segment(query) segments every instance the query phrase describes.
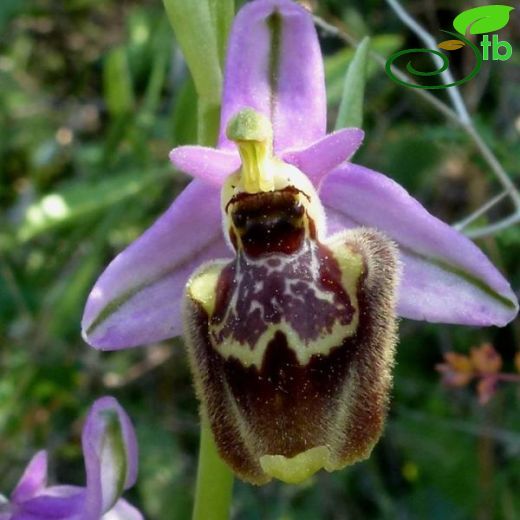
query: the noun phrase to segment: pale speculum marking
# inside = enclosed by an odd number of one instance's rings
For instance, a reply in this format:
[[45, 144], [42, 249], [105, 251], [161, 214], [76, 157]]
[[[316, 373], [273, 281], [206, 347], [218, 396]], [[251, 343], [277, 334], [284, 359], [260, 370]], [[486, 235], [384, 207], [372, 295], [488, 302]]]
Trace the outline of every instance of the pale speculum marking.
[[289, 348], [293, 350], [299, 363], [305, 366], [313, 355], [326, 355], [355, 332], [358, 321], [356, 286], [362, 267], [362, 258], [358, 255], [357, 268], [350, 287], [345, 287], [343, 274], [331, 250], [308, 238], [301, 249], [293, 255], [272, 254], [252, 259], [239, 252], [234, 262], [224, 268], [219, 277], [214, 311], [209, 320], [209, 337], [212, 345], [219, 354], [226, 358], [234, 357], [245, 366], [255, 365], [260, 370], [267, 347], [278, 332], [286, 336]]

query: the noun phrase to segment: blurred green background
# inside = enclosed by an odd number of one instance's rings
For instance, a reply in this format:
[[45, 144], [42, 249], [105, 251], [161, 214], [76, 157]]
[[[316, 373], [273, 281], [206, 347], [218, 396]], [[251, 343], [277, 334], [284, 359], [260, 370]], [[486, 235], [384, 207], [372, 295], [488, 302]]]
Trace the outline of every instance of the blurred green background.
[[[127, 496], [150, 519], [185, 519], [190, 518], [198, 441], [197, 407], [181, 339], [123, 352], [99, 353], [87, 347], [80, 337], [80, 320], [87, 293], [104, 266], [163, 212], [189, 179], [171, 167], [166, 156], [173, 146], [196, 141], [196, 95], [160, 0], [125, 1], [105, 0], [1, 0], [0, 13], [0, 493], [9, 494], [35, 450], [49, 448], [53, 482], [84, 484], [80, 439], [83, 416], [94, 399], [105, 394], [116, 395], [133, 419], [141, 446], [139, 483]], [[503, 329], [477, 329], [402, 321], [392, 405], [386, 432], [370, 460], [333, 474], [322, 473], [300, 487], [272, 483], [260, 489], [236, 482], [233, 519], [311, 520], [318, 519], [520, 519], [520, 385], [504, 385], [487, 406], [479, 405], [473, 388], [445, 390], [434, 368], [446, 351], [468, 352], [470, 348], [489, 340], [503, 356], [506, 371], [513, 371], [512, 357], [520, 347], [520, 322]], [[366, 142], [354, 160], [391, 176], [406, 187], [434, 213], [450, 223], [462, 218], [497, 193], [500, 188], [465, 134], [405, 88], [392, 83], [378, 66], [372, 63], [366, 93], [365, 125]], [[520, 177], [520, 13], [518, 9], [502, 34], [514, 47], [510, 62], [490, 63], [461, 90], [479, 129], [513, 179]], [[318, 15], [355, 37], [372, 34], [372, 48], [384, 55], [419, 44], [383, 2], [328, 0], [311, 3]], [[518, 289], [520, 285], [520, 225], [478, 243]], [[331, 124], [335, 120], [345, 70], [354, 52], [340, 40], [320, 33], [325, 56]], [[475, 6], [470, 2], [415, 0], [404, 5], [437, 36], [461, 10]], [[492, 220], [504, 216], [509, 209], [507, 201], [491, 212]]]

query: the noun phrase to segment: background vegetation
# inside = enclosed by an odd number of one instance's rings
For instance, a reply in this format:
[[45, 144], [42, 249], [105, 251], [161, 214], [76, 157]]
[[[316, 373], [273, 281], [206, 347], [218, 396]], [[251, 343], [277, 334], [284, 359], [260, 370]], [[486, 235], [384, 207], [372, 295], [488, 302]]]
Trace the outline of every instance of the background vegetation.
[[[81, 340], [79, 324], [87, 293], [104, 266], [162, 213], [189, 179], [172, 169], [166, 155], [176, 144], [196, 142], [196, 96], [160, 0], [123, 1], [107, 0], [2, 0], [0, 10], [0, 492], [9, 493], [34, 451], [46, 446], [51, 453], [53, 481], [82, 484], [84, 479], [79, 439], [83, 415], [94, 398], [109, 393], [120, 399], [136, 425], [141, 448], [139, 481], [128, 497], [151, 519], [184, 519], [190, 517], [198, 441], [197, 407], [181, 340], [177, 339], [148, 347], [113, 353], [98, 353]], [[402, 321], [391, 413], [385, 435], [370, 460], [334, 474], [320, 474], [301, 487], [274, 483], [260, 489], [236, 482], [233, 516], [236, 520], [392, 519], [520, 519], [520, 384], [503, 385], [487, 405], [479, 405], [473, 386], [446, 391], [434, 367], [448, 350], [464, 353], [488, 340], [503, 356], [505, 370], [512, 371], [514, 354], [520, 347], [520, 322], [503, 329], [476, 329]], [[368, 138], [355, 161], [386, 173], [401, 183], [437, 215], [450, 223], [462, 218], [499, 192], [498, 184], [467, 136], [410, 90], [392, 83], [374, 62], [368, 77], [364, 127]], [[479, 130], [514, 180], [520, 177], [520, 13], [518, 9], [502, 34], [514, 47], [510, 62], [490, 63], [461, 91]], [[357, 38], [369, 33], [373, 36], [373, 48], [384, 55], [419, 44], [383, 1], [325, 0], [312, 4], [321, 17]], [[478, 242], [516, 287], [520, 288], [520, 229], [517, 225]], [[345, 69], [354, 52], [339, 39], [321, 33], [325, 55], [331, 122], [337, 111]], [[436, 37], [459, 12], [474, 5], [470, 2], [419, 0], [405, 5]], [[508, 213], [507, 201], [489, 213], [492, 220]]]

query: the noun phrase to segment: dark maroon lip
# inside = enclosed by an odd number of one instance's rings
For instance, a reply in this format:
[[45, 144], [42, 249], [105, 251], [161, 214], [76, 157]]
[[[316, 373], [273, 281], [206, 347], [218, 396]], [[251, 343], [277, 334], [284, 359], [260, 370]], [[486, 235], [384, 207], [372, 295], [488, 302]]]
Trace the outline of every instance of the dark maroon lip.
[[272, 207], [278, 205], [283, 206], [294, 199], [298, 194], [302, 194], [304, 196], [310, 201], [310, 197], [304, 192], [293, 186], [287, 186], [287, 187], [277, 190], [267, 192], [251, 193], [244, 192], [234, 195], [226, 205], [225, 208], [226, 214], [230, 206], [238, 204], [243, 208], [253, 211], [258, 210], [267, 205]]

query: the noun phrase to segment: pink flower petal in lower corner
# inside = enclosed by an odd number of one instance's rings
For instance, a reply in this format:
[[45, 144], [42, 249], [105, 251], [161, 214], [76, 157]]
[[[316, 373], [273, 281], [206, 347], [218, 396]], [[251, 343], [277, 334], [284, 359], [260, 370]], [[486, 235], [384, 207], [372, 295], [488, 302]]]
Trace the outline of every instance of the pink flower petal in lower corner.
[[83, 429], [82, 442], [87, 478], [85, 501], [85, 515], [89, 518], [99, 518], [104, 513], [110, 510], [117, 502], [125, 490], [134, 485], [137, 475], [138, 457], [136, 435], [132, 424], [128, 416], [116, 399], [110, 396], [106, 396], [95, 401], [90, 410]]
[[20, 503], [28, 500], [37, 494], [45, 488], [47, 481], [47, 452], [43, 450], [35, 454], [29, 463], [16, 487], [11, 495], [11, 500], [15, 503]]

